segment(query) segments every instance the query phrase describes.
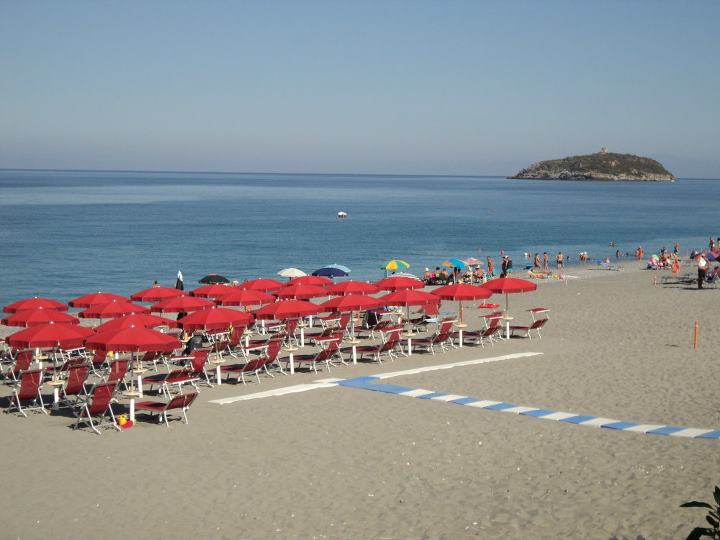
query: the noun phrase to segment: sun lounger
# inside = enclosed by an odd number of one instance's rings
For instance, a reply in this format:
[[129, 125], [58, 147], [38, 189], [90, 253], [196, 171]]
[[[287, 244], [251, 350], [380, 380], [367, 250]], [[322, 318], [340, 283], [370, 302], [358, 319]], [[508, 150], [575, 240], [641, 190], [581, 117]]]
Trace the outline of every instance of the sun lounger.
[[6, 412], [16, 409], [22, 416], [27, 417], [26, 411], [33, 410], [39, 410], [48, 415], [48, 411], [45, 409], [40, 388], [42, 381], [42, 371], [41, 369], [23, 371], [20, 375], [19, 382], [13, 389], [13, 393], [10, 397], [10, 404]]
[[546, 324], [548, 320], [547, 318], [540, 318], [542, 319], [535, 320], [532, 325], [528, 326], [510, 325], [511, 336], [515, 336], [516, 333], [523, 334], [528, 338], [532, 339], [531, 331], [536, 329], [539, 338], [541, 338], [541, 334], [540, 329]]
[[99, 428], [106, 424], [110, 424], [116, 430], [120, 430], [115, 418], [111, 403], [117, 384], [112, 382], [107, 384], [107, 382], [94, 385], [85, 398], [80, 398], [75, 406], [75, 412], [77, 419], [73, 429], [77, 429], [81, 423], [88, 424], [95, 433], [102, 435]]
[[187, 410], [197, 397], [198, 393], [191, 393], [189, 394], [182, 394], [174, 397], [168, 402], [146, 401], [138, 402], [135, 406], [136, 410], [147, 411], [151, 413], [158, 414], [160, 423], [165, 422], [165, 425], [169, 427], [168, 416], [168, 412], [172, 410], [180, 410], [182, 415], [181, 419], [185, 424], [189, 424], [187, 416]]

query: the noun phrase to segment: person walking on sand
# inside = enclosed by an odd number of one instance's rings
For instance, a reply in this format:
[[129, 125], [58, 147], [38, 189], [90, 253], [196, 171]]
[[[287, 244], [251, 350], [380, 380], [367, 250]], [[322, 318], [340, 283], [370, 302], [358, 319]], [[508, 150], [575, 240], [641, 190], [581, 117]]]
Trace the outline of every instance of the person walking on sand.
[[702, 254], [697, 254], [696, 261], [698, 269], [698, 289], [703, 289], [703, 283], [705, 279], [708, 262]]
[[548, 270], [549, 266], [549, 256], [547, 252], [545, 251], [543, 254], [543, 268], [546, 272]]

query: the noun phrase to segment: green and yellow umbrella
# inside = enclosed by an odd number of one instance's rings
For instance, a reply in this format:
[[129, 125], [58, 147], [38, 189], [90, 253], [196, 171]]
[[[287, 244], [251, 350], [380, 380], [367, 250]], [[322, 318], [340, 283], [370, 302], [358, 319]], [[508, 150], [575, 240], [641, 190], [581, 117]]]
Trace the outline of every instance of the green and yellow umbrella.
[[383, 268], [386, 270], [393, 270], [391, 271], [406, 269], [410, 269], [410, 264], [403, 260], [395, 259], [391, 259]]

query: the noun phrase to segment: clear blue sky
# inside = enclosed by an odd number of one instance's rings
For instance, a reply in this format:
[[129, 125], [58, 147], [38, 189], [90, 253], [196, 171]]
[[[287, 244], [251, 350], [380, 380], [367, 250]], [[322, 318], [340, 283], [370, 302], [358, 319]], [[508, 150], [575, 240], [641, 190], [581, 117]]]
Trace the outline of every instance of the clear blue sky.
[[390, 173], [507, 174], [535, 160], [594, 152], [601, 148], [656, 157], [678, 176], [720, 177], [720, 1], [480, 1], [180, 1], [0, 1], [0, 167]]

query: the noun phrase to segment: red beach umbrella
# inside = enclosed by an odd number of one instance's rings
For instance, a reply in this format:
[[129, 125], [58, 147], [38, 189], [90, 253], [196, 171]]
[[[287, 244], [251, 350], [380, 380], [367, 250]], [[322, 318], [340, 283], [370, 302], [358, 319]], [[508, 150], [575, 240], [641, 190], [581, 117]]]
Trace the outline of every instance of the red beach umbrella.
[[178, 322], [163, 317], [142, 313], [137, 314], [133, 314], [114, 319], [95, 328], [95, 332], [99, 334], [107, 332], [114, 331], [135, 326], [147, 328], [161, 326], [176, 327]]
[[379, 299], [364, 295], [359, 294], [340, 296], [331, 299], [319, 305], [321, 312], [349, 312], [360, 311], [370, 309], [375, 309], [382, 305]]
[[88, 318], [101, 319], [122, 317], [126, 315], [140, 313], [148, 313], [151, 311], [147, 307], [131, 303], [124, 299], [119, 301], [113, 301], [103, 304], [94, 305], [86, 310], [79, 313], [78, 316], [82, 318]]
[[254, 314], [258, 319], [275, 319], [279, 320], [290, 319], [295, 319], [316, 314], [320, 311], [318, 306], [310, 302], [302, 300], [285, 300], [269, 304], [255, 311]]
[[307, 275], [305, 276], [297, 277], [290, 280], [287, 285], [310, 285], [320, 287], [328, 287], [333, 285], [333, 281], [327, 278], [320, 276]]
[[160, 332], [140, 326], [132, 326], [130, 327], [95, 335], [87, 339], [85, 343], [85, 347], [90, 349], [102, 351], [133, 352], [147, 352], [151, 351], [164, 352], [169, 352], [180, 347], [180, 343], [176, 338]]
[[239, 285], [239, 289], [259, 290], [257, 291], [267, 292], [277, 290], [285, 286], [285, 283], [269, 278], [259, 278], [257, 279], [249, 280], [242, 283]]
[[375, 284], [379, 289], [393, 291], [403, 290], [420, 289], [424, 287], [424, 283], [419, 279], [401, 276], [389, 276], [391, 277], [384, 278], [375, 283]]
[[152, 287], [135, 293], [130, 297], [132, 301], [151, 302], [158, 302], [168, 298], [173, 298], [182, 295], [182, 291], [175, 288], [165, 287]]
[[299, 284], [295, 284], [286, 286], [278, 290], [273, 293], [279, 298], [286, 299], [292, 299], [305, 300], [318, 297], [328, 296], [327, 289], [318, 286]]
[[19, 311], [37, 309], [39, 308], [60, 311], [67, 311], [68, 307], [67, 305], [55, 300], [51, 299], [36, 297], [21, 300], [4, 306], [3, 311], [7, 313], [15, 313]]
[[527, 280], [516, 278], [498, 278], [489, 281], [481, 286], [487, 289], [494, 293], [504, 293], [506, 301], [506, 313], [508, 309], [508, 294], [522, 293], [537, 290], [537, 284]]
[[407, 321], [410, 317], [409, 310], [410, 306], [422, 306], [430, 304], [439, 304], [441, 299], [437, 296], [426, 292], [414, 290], [399, 290], [378, 298], [380, 305], [401, 306], [407, 307]]
[[469, 284], [453, 284], [437, 288], [430, 293], [446, 300], [459, 301], [459, 324], [464, 326], [463, 319], [463, 306], [461, 302], [471, 300], [486, 299], [490, 297], [492, 293], [488, 290], [482, 287]]
[[88, 336], [94, 334], [91, 329], [79, 325], [50, 323], [48, 324], [29, 327], [24, 330], [17, 332], [6, 338], [6, 342], [12, 347], [21, 348], [59, 348], [63, 349], [80, 347]]
[[88, 308], [94, 305], [102, 304], [106, 304], [113, 301], [121, 301], [128, 302], [127, 298], [116, 294], [103, 292], [98, 292], [96, 293], [92, 293], [81, 296], [74, 299], [69, 302], [70, 306], [78, 308]]
[[247, 291], [234, 286], [230, 293], [219, 298], [217, 301], [220, 305], [227, 306], [239, 306], [258, 305], [272, 303], [276, 301], [275, 297], [267, 293], [260, 291], [247, 289]]
[[202, 330], [216, 330], [228, 328], [231, 324], [234, 326], [245, 326], [251, 323], [254, 318], [252, 314], [231, 309], [215, 307], [194, 312], [178, 320], [178, 322], [183, 325], [183, 329], [187, 331]]
[[154, 312], [190, 312], [211, 307], [215, 305], [212, 301], [200, 298], [188, 296], [180, 296], [175, 298], [170, 298], [151, 306], [150, 310]]
[[328, 293], [332, 295], [339, 295], [343, 296], [348, 295], [363, 295], [374, 294], [380, 291], [380, 288], [370, 283], [350, 280], [340, 283], [334, 285], [328, 289]]
[[197, 297], [206, 297], [214, 298], [223, 296], [228, 294], [234, 290], [234, 287], [223, 284], [209, 284], [197, 288], [193, 290], [190, 294]]
[[38, 309], [19, 311], [7, 317], [2, 319], [1, 323], [8, 326], [17, 326], [28, 327], [51, 323], [68, 324], [79, 324], [80, 321], [75, 317], [64, 312], [51, 309], [38, 308]]

